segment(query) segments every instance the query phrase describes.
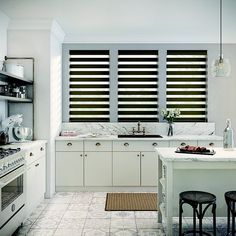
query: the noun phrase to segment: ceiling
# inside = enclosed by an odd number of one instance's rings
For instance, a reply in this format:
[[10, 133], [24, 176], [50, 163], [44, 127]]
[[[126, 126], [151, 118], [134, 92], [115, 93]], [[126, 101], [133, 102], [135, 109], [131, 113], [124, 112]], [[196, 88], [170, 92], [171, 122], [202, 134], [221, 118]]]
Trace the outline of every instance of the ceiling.
[[[93, 42], [107, 41], [112, 42], [185, 42], [218, 42], [219, 38], [219, 0], [39, 0], [0, 0], [0, 10], [11, 18], [30, 19], [43, 18], [55, 19], [62, 27], [66, 35], [66, 41], [71, 42], [76, 42], [80, 41]], [[234, 23], [236, 22], [236, 0], [223, 0], [224, 10], [223, 19], [224, 27], [223, 31], [224, 35], [224, 42], [236, 43], [236, 32]]]

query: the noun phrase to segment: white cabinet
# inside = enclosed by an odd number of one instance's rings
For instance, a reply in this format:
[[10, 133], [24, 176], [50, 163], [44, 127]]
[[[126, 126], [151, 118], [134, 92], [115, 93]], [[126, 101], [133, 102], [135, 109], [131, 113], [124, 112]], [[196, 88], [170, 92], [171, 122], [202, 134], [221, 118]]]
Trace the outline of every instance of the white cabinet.
[[157, 164], [157, 160], [156, 153], [154, 152], [141, 152], [141, 186], [157, 186], [157, 180], [158, 174], [157, 176], [158, 171]]
[[87, 140], [85, 141], [84, 142], [84, 180], [85, 186], [112, 186], [112, 141], [100, 140]]
[[26, 162], [27, 166], [26, 177], [26, 207], [27, 215], [29, 215], [36, 207], [41, 201], [44, 197], [44, 195], [46, 187], [46, 180], [45, 159], [45, 145], [38, 145], [38, 146], [31, 149], [26, 153]]
[[112, 186], [112, 152], [85, 152], [84, 157], [84, 178], [85, 186]]
[[113, 185], [116, 186], [140, 186], [140, 152], [114, 152], [113, 155]]
[[74, 186], [83, 186], [83, 152], [56, 152], [56, 187], [60, 187], [67, 186], [67, 187]]

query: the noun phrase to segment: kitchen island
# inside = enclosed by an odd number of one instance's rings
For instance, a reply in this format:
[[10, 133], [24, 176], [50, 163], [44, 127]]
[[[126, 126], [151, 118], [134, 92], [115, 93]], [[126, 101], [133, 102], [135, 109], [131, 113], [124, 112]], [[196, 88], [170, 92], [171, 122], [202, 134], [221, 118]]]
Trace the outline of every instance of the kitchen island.
[[[178, 217], [178, 213], [179, 193], [183, 191], [193, 190], [206, 191], [215, 194], [217, 198], [217, 216], [226, 216], [226, 206], [224, 198], [224, 193], [227, 191], [236, 189], [236, 184], [235, 180], [236, 174], [236, 151], [226, 151], [221, 148], [214, 148], [215, 152], [215, 155], [203, 155], [195, 154], [175, 153], [176, 148], [156, 148], [156, 151], [158, 159], [158, 184], [159, 208], [158, 221], [163, 224], [167, 236], [172, 235], [173, 217]], [[189, 206], [184, 209], [184, 216], [192, 216], [192, 208]]]

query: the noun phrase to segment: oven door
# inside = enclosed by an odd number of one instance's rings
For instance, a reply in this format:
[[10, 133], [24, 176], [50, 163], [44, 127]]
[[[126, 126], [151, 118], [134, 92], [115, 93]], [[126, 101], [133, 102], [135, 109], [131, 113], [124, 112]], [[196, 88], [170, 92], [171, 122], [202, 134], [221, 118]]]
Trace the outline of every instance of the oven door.
[[0, 230], [5, 226], [10, 219], [20, 211], [24, 207], [26, 199], [25, 188], [25, 173], [26, 169], [24, 164], [13, 171], [0, 178]]

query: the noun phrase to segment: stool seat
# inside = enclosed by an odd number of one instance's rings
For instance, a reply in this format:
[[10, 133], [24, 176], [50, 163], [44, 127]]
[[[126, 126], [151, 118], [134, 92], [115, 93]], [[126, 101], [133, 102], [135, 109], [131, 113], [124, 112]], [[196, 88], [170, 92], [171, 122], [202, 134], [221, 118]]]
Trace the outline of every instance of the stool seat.
[[181, 199], [187, 202], [198, 204], [208, 204], [216, 201], [216, 196], [213, 194], [207, 192], [199, 191], [187, 191], [180, 193], [180, 199]]
[[229, 191], [225, 193], [225, 198], [227, 198], [232, 201], [236, 201], [236, 191]]

